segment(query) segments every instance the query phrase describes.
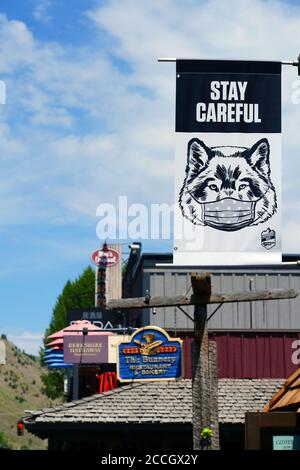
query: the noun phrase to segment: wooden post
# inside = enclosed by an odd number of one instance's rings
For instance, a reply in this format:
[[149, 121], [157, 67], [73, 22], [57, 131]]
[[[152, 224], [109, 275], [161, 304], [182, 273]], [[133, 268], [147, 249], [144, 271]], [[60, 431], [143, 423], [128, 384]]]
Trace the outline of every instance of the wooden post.
[[213, 432], [211, 443], [211, 450], [219, 450], [220, 446], [219, 441], [219, 425], [218, 402], [218, 388], [217, 365], [217, 345], [215, 341], [209, 341], [209, 371], [210, 393], [210, 418], [211, 428]]
[[210, 425], [210, 415], [209, 410], [210, 406], [209, 393], [210, 389], [209, 382], [208, 353], [208, 342], [207, 319], [207, 304], [203, 304], [195, 307], [194, 318], [194, 335], [193, 360], [192, 364], [193, 368], [192, 400], [193, 408], [193, 446], [194, 450], [200, 450], [200, 433], [203, 428]]
[[[209, 344], [208, 333], [207, 310], [207, 303], [203, 303], [195, 306], [194, 315], [194, 338], [193, 359], [192, 363], [193, 367], [193, 387], [192, 392], [193, 414], [193, 440], [194, 450], [201, 450], [201, 444], [200, 433], [204, 427], [212, 428], [212, 412], [213, 398], [218, 391], [211, 390], [213, 381], [211, 381], [210, 372], [212, 372], [209, 362]], [[200, 296], [208, 302], [211, 296], [211, 277], [208, 273], [201, 276], [192, 275], [191, 280], [194, 295]], [[219, 426], [215, 422], [214, 427]]]

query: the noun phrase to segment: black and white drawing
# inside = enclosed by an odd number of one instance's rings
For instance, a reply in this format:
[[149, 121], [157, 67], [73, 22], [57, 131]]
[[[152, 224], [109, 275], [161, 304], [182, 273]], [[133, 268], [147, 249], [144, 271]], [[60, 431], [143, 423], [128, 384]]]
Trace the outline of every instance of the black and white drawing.
[[183, 216], [196, 225], [209, 226], [215, 229], [230, 232], [264, 223], [276, 213], [277, 207], [276, 191], [271, 179], [270, 160], [270, 146], [267, 138], [262, 138], [250, 147], [226, 146], [209, 147], [201, 140], [194, 138], [188, 142], [187, 162], [185, 178], [179, 196], [179, 203]]

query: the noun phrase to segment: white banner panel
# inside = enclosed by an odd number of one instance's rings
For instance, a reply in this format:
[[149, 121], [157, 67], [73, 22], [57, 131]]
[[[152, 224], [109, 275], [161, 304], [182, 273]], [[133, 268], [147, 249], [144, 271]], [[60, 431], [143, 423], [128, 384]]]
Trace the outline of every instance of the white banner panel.
[[272, 264], [281, 262], [281, 63], [271, 62], [208, 61], [177, 61], [176, 120], [176, 161], [175, 168], [174, 265], [217, 265]]

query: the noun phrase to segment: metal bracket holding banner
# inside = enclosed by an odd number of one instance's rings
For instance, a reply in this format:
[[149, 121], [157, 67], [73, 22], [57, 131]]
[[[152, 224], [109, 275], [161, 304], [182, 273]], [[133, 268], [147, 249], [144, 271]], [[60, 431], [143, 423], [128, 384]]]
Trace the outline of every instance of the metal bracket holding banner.
[[[299, 54], [296, 60], [285, 60], [281, 61], [282, 66], [283, 65], [287, 65], [296, 66], [298, 69], [298, 76], [300, 76], [300, 54]], [[174, 58], [170, 58], [164, 57], [166, 58], [158, 58], [158, 62], [175, 62], [180, 59]], [[195, 60], [193, 59], [187, 59], [190, 60]]]

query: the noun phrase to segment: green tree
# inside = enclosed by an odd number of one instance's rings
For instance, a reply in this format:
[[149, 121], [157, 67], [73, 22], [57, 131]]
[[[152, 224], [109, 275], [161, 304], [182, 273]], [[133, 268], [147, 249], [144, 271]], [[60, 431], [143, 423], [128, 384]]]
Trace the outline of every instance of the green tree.
[[[47, 337], [57, 331], [61, 330], [67, 326], [67, 312], [69, 309], [80, 308], [89, 308], [94, 306], [94, 301], [95, 275], [94, 271], [91, 267], [87, 267], [80, 276], [73, 281], [67, 281], [61, 293], [58, 297], [52, 313], [51, 320], [49, 326], [45, 331], [44, 344], [46, 344]], [[41, 377], [43, 385], [42, 392], [52, 399], [63, 397], [63, 392], [64, 370], [50, 370], [45, 373]], [[43, 366], [43, 360], [44, 348], [41, 348], [40, 353], [41, 362]]]

